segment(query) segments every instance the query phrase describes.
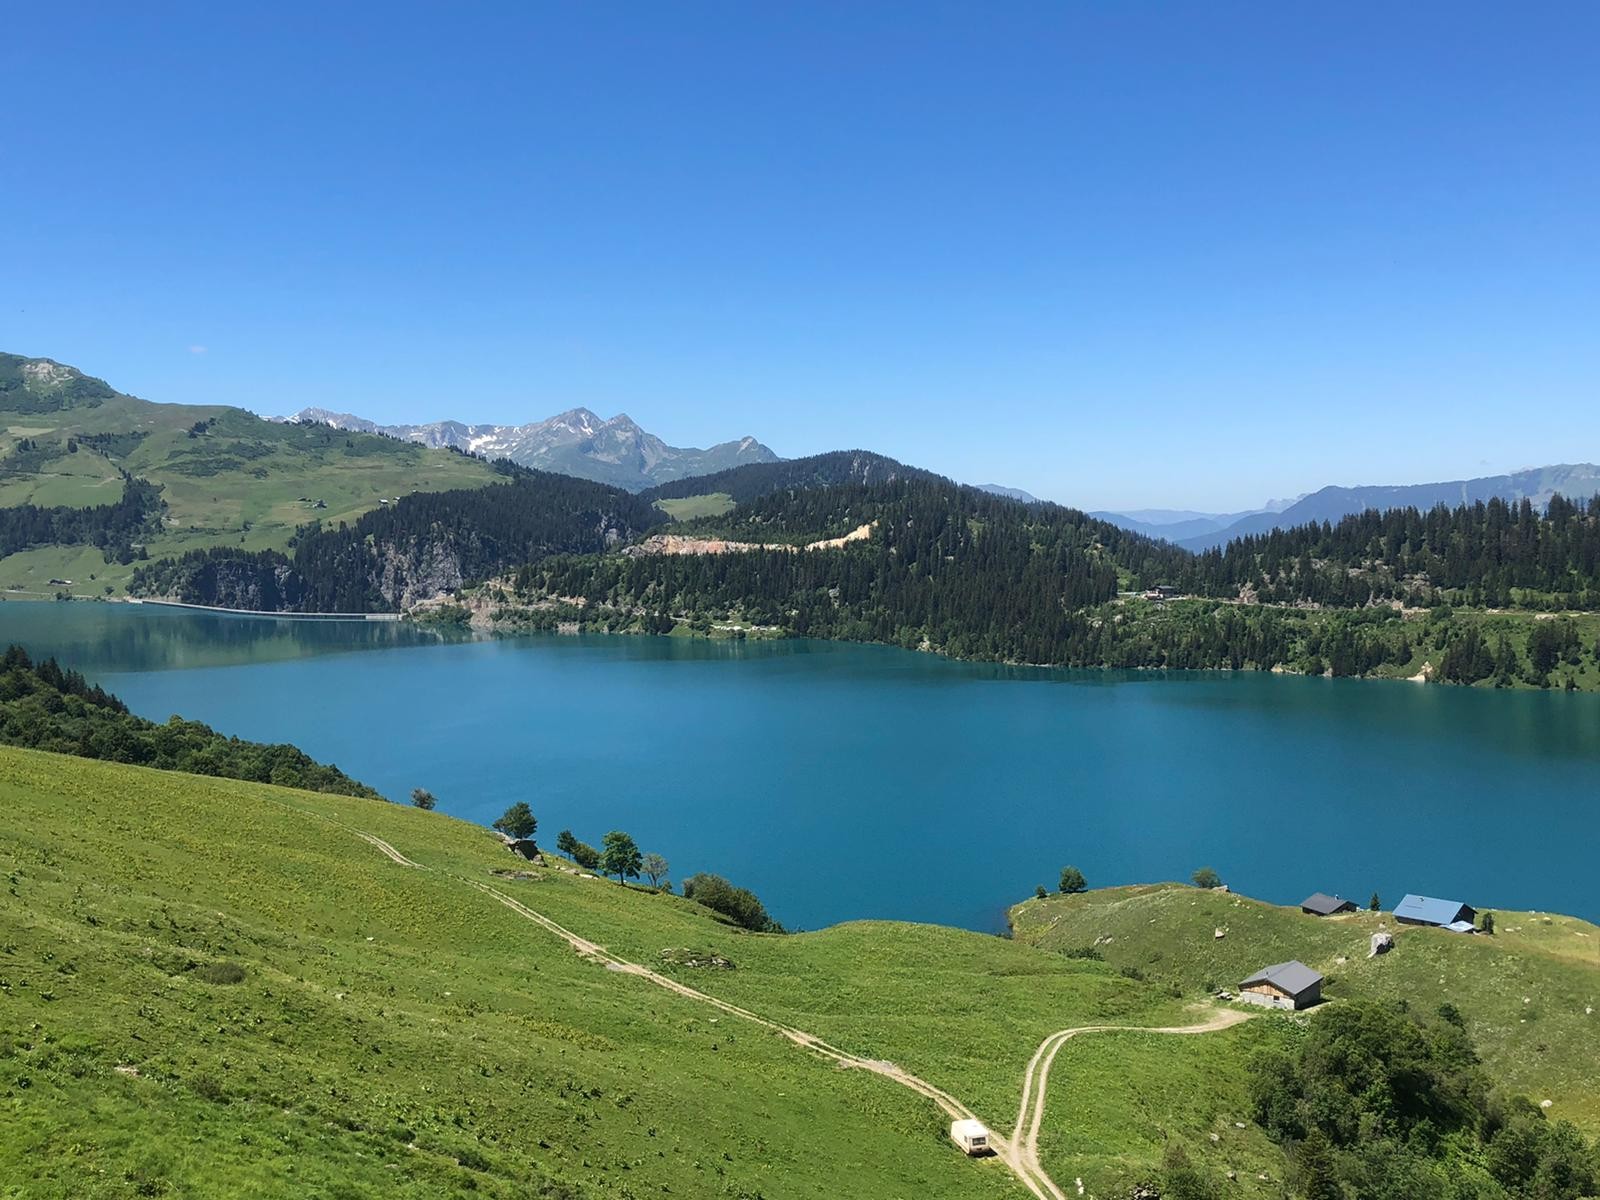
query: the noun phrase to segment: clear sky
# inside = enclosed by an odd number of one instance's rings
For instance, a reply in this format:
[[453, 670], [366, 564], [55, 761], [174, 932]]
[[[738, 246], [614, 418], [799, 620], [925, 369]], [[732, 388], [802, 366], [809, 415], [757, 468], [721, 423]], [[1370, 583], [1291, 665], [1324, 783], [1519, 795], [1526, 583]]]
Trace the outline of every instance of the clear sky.
[[1235, 508], [1333, 483], [1416, 483], [1600, 455], [1600, 4], [1439, 3], [495, 4], [27, 4], [8, 9], [0, 55], [0, 349], [64, 360], [152, 400], [234, 403], [270, 414], [315, 404], [388, 420], [530, 421], [576, 405], [628, 414], [674, 444], [702, 444], [753, 433], [785, 456], [862, 445], [975, 482], [998, 481], [1081, 506]]

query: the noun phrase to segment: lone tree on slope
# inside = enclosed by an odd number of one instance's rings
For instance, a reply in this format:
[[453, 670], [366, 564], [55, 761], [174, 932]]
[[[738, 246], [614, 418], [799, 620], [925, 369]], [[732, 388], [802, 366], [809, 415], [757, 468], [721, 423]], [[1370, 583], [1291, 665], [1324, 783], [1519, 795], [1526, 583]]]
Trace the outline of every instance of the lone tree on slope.
[[411, 791], [411, 803], [418, 808], [431, 811], [436, 807], [437, 799], [430, 791], [424, 788], [418, 787]]
[[660, 887], [662, 881], [667, 875], [670, 869], [668, 861], [660, 853], [651, 852], [643, 855], [640, 867], [643, 874], [649, 881], [652, 886]]
[[603, 837], [599, 867], [605, 874], [617, 876], [619, 882], [624, 882], [627, 877], [638, 878], [642, 867], [642, 856], [636, 843], [631, 836], [621, 831], [610, 831]]
[[1208, 865], [1196, 870], [1191, 877], [1194, 887], [1205, 889], [1213, 889], [1221, 886], [1223, 881], [1216, 871]]
[[1379, 894], [1375, 891], [1372, 895], [1369, 902], [1369, 911], [1374, 912], [1380, 911], [1381, 907], [1381, 902]]
[[1084, 874], [1076, 866], [1066, 866], [1061, 871], [1059, 883], [1059, 891], [1065, 894], [1081, 893], [1087, 891], [1087, 884]]
[[520, 801], [510, 806], [502, 816], [493, 823], [493, 827], [510, 837], [520, 839], [532, 837], [537, 827], [537, 822], [526, 802]]

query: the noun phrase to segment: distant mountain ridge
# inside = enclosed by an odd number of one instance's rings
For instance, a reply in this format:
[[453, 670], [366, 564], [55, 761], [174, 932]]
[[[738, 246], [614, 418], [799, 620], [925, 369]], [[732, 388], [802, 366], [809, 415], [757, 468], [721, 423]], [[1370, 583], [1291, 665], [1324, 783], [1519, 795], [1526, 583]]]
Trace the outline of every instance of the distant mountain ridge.
[[1370, 509], [1384, 510], [1411, 507], [1425, 511], [1441, 504], [1452, 506], [1482, 502], [1497, 498], [1511, 503], [1527, 499], [1542, 509], [1557, 493], [1571, 500], [1587, 499], [1600, 492], [1600, 465], [1580, 463], [1536, 467], [1508, 474], [1453, 481], [1408, 485], [1347, 487], [1329, 486], [1304, 496], [1281, 511], [1249, 514], [1217, 530], [1174, 539], [1177, 545], [1196, 552], [1219, 547], [1236, 538], [1321, 521], [1331, 522]]
[[1314, 522], [1330, 522], [1371, 509], [1384, 510], [1409, 507], [1427, 510], [1441, 504], [1453, 507], [1498, 498], [1512, 503], [1526, 498], [1542, 509], [1556, 493], [1577, 501], [1600, 493], [1600, 465], [1580, 463], [1542, 466], [1502, 475], [1433, 483], [1350, 487], [1331, 485], [1289, 500], [1270, 500], [1258, 508], [1231, 513], [1213, 513], [1174, 509], [1144, 509], [1120, 511], [1092, 511], [1089, 515], [1125, 529], [1197, 552], [1223, 546], [1233, 539]]
[[622, 413], [606, 421], [584, 407], [575, 408], [541, 421], [518, 425], [470, 424], [452, 420], [421, 424], [382, 425], [356, 415], [312, 407], [279, 420], [316, 422], [345, 430], [381, 434], [437, 448], [453, 448], [493, 458], [506, 458], [520, 465], [596, 481], [636, 491], [690, 476], [709, 474], [748, 464], [780, 461], [778, 455], [751, 436], [701, 449], [670, 446]]

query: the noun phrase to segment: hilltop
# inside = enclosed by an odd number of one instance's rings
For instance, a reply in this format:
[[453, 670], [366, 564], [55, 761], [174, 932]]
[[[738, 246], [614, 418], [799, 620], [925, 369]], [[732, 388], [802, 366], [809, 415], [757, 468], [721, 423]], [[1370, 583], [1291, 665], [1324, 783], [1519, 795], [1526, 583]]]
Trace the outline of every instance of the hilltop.
[[[1154, 1026], [1193, 1021], [1185, 1002], [1093, 962], [1075, 961], [998, 938], [928, 926], [865, 921], [803, 935], [746, 934], [691, 901], [514, 858], [479, 826], [385, 803], [0, 748], [0, 869], [6, 872], [0, 1091], [11, 1131], [0, 1141], [0, 1184], [37, 1197], [188, 1193], [221, 1176], [240, 1189], [433, 1195], [470, 1189], [487, 1196], [763, 1195], [853, 1196], [1023, 1197], [1029, 1194], [1000, 1161], [968, 1162], [948, 1145], [941, 1105], [880, 1071], [887, 1059], [1009, 1131], [1023, 1072], [1040, 1041], [1064, 1026], [1103, 1023]], [[1046, 1166], [1110, 1182], [1157, 1158], [1163, 1136], [1182, 1137], [1209, 1171], [1273, 1161], [1265, 1139], [1222, 1121], [1245, 1104], [1237, 1093], [1197, 1095], [1183, 1084], [1178, 1105], [1055, 1159], [1056, 1109], [1045, 1112]], [[1149, 1036], [1134, 1051], [1147, 1070], [1190, 1072], [1200, 1040]], [[628, 963], [839, 1049], [848, 1062], [639, 975]], [[1213, 1036], [1243, 1051], [1262, 1037], [1249, 1024]], [[578, 954], [556, 927], [590, 947]], [[1219, 1147], [1205, 1133], [1230, 1129]]]
[[[694, 901], [591, 877], [559, 857], [524, 863], [483, 830], [443, 815], [374, 801], [0, 748], [0, 855], [7, 940], [0, 949], [0, 1187], [43, 1198], [203, 1193], [215, 1179], [263, 1193], [592, 1197], [674, 1195], [1042, 1198], [1125, 1195], [1183, 1149], [1183, 1170], [1214, 1194], [1280, 1198], [1289, 1163], [1252, 1116], [1252, 1061], [1299, 1045], [1300, 1021], [1210, 1009], [1194, 987], [1032, 944], [1027, 918], [1013, 941], [932, 926], [862, 921], [799, 935], [747, 933]], [[1561, 922], [1518, 941], [1448, 943], [1505, 988], [1536, 987], [1521, 1012], [1547, 1041], [1520, 1080], [1594, 1127], [1597, 1063], [1563, 1033], [1573, 990], [1594, 968], [1567, 956], [1587, 927]], [[1137, 939], [1187, 941], [1186, 902], [1228, 905], [1229, 945], [1251, 959], [1269, 944], [1244, 945], [1252, 901], [1169, 889], [1186, 903], [1137, 915], [1105, 950], [1107, 960]], [[1430, 1010], [1447, 999], [1488, 1030], [1454, 964], [1417, 951], [1431, 939], [1408, 934], [1383, 967], [1407, 970], [1412, 1003]], [[1003, 1138], [1002, 1157], [969, 1162], [944, 1136], [952, 1113], [975, 1113]], [[1022, 906], [1024, 916], [1053, 917], [1100, 907], [1121, 892]], [[1025, 1076], [1041, 1102], [1011, 1135]], [[1490, 1046], [1490, 1065], [1516, 1065], [1504, 1043]]]
[[[1011, 909], [1010, 922], [1018, 942], [1062, 953], [1092, 952], [1107, 963], [1184, 991], [1233, 988], [1251, 972], [1270, 964], [1297, 958], [1326, 975], [1328, 998], [1402, 1000], [1429, 1012], [1448, 1002], [1458, 1010], [1492, 1073], [1514, 1089], [1552, 1102], [1552, 1112], [1600, 1133], [1600, 1058], [1593, 1050], [1600, 1033], [1600, 927], [1563, 915], [1495, 910], [1495, 934], [1473, 936], [1399, 924], [1386, 912], [1363, 911], [1324, 919], [1231, 893], [1170, 884], [1104, 889], [1027, 901]], [[1369, 936], [1381, 928], [1394, 935], [1394, 950], [1369, 959]]]
[[[0, 507], [34, 506], [58, 519], [33, 529], [24, 545], [0, 547], [0, 587], [43, 594], [65, 591], [82, 595], [116, 592], [126, 583], [134, 560], [223, 545], [251, 550], [285, 549], [296, 528], [312, 520], [350, 521], [396, 497], [418, 490], [484, 486], [502, 479], [482, 460], [366, 434], [338, 432], [326, 426], [273, 423], [228, 405], [165, 405], [130, 396], [76, 368], [49, 360], [0, 353]], [[155, 501], [140, 513], [141, 528], [131, 554], [108, 553], [89, 536], [77, 534], [77, 514], [116, 504], [137, 478], [155, 487]]]

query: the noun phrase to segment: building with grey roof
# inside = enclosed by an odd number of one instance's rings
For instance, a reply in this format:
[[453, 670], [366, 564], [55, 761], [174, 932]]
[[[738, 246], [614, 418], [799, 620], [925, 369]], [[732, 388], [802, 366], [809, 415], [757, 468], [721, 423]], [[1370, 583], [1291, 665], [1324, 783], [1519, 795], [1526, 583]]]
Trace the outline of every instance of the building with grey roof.
[[1323, 976], [1296, 959], [1264, 968], [1241, 982], [1239, 998], [1244, 1002], [1282, 1009], [1296, 1010], [1308, 1007], [1320, 1002]]

